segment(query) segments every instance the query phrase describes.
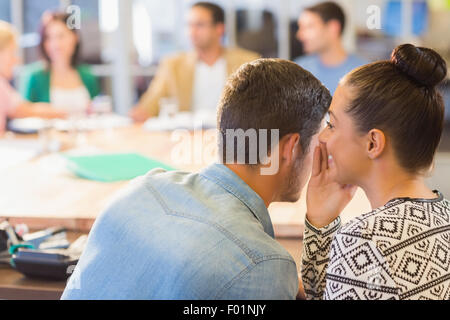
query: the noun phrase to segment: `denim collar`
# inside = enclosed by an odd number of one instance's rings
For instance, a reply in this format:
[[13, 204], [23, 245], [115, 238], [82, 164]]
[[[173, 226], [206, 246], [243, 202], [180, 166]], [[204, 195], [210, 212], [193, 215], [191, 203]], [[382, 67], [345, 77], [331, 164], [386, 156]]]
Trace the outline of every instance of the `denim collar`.
[[274, 238], [274, 230], [269, 213], [262, 198], [231, 170], [223, 164], [214, 164], [203, 170], [200, 174], [211, 181], [212, 181], [240, 200], [244, 205], [248, 207], [253, 214], [263, 226], [265, 232], [273, 238]]

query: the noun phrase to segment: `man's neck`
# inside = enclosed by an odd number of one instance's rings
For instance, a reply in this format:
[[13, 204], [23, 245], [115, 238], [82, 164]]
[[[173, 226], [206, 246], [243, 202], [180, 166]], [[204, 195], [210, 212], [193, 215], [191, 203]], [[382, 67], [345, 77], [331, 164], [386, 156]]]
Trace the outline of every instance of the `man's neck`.
[[275, 189], [273, 186], [272, 176], [264, 176], [259, 174], [259, 169], [253, 169], [246, 165], [225, 165], [238, 176], [256, 193], [261, 197], [264, 202], [267, 209], [273, 201], [274, 202]]
[[197, 53], [199, 60], [200, 60], [210, 66], [214, 65], [222, 56], [224, 52], [224, 48], [219, 44], [203, 49], [197, 49]]
[[343, 47], [340, 41], [336, 42], [336, 43], [329, 46], [319, 53], [319, 57], [321, 61], [325, 66], [332, 67], [338, 66], [345, 62], [345, 61], [348, 57], [348, 53], [346, 51]]

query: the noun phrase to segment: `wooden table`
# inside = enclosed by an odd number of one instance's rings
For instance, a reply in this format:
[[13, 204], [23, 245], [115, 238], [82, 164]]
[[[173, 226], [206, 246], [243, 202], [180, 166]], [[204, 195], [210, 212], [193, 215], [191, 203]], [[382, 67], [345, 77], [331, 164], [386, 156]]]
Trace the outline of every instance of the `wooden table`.
[[50, 281], [29, 279], [25, 277], [11, 268], [0, 266], [0, 300], [59, 300], [65, 287], [65, 283], [63, 282]]

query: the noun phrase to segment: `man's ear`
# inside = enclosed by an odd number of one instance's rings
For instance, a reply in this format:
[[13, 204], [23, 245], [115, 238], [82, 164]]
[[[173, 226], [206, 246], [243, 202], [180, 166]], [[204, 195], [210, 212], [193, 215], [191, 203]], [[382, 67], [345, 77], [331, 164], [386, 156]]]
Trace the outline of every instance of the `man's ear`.
[[225, 33], [226, 29], [225, 24], [221, 23], [219, 23], [216, 25], [216, 29], [219, 35], [223, 38], [225, 35]]
[[372, 160], [374, 160], [380, 157], [385, 149], [386, 145], [386, 138], [384, 133], [380, 130], [376, 129], [372, 129], [367, 135], [367, 146], [366, 150], [368, 157]]
[[297, 152], [302, 151], [297, 148], [301, 148], [300, 143], [300, 136], [297, 132], [296, 134], [289, 134], [283, 137], [280, 142], [280, 150], [282, 162], [284, 162], [288, 164], [291, 164], [297, 157]]
[[342, 27], [339, 21], [335, 19], [328, 21], [327, 26], [330, 29], [328, 30], [332, 30], [333, 34], [334, 34], [339, 37], [343, 36], [342, 35]]

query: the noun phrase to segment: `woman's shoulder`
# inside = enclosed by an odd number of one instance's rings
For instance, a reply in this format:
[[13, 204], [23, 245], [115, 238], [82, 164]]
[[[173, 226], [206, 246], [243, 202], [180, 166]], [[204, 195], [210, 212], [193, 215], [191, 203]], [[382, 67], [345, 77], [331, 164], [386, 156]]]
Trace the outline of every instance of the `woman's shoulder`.
[[434, 200], [414, 199], [405, 198], [403, 199], [395, 199], [389, 202], [384, 206], [362, 215], [352, 220], [343, 226], [339, 232], [339, 236], [350, 236], [354, 238], [359, 238], [375, 242], [383, 247], [397, 245], [417, 235], [425, 236], [428, 233], [433, 234], [436, 230], [447, 227], [450, 231], [450, 202], [440, 194], [439, 198]]
[[91, 69], [91, 66], [86, 64], [79, 64], [76, 68], [80, 76], [82, 81], [87, 88], [91, 97], [92, 98], [93, 98], [100, 94], [100, 89], [97, 76], [95, 76]]
[[92, 70], [92, 69], [91, 65], [85, 64], [80, 64], [76, 66], [77, 71], [82, 75], [88, 77], [94, 77]]
[[32, 76], [40, 76], [45, 75], [49, 73], [46, 63], [42, 61], [38, 61], [24, 66], [24, 73], [29, 75]]
[[19, 85], [19, 90], [22, 96], [26, 99], [32, 102], [47, 102], [45, 96], [49, 86], [49, 81], [50, 75], [45, 62], [39, 61], [27, 65], [22, 68]]
[[81, 64], [77, 66], [76, 69], [78, 72], [84, 83], [89, 85], [91, 86], [96, 85], [97, 79], [97, 78], [94, 74], [90, 65], [86, 64]]

